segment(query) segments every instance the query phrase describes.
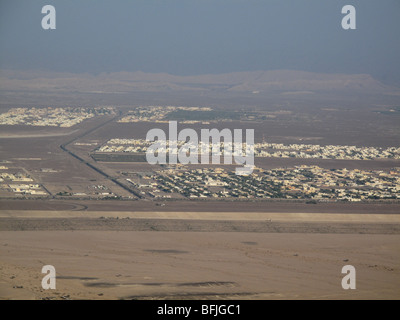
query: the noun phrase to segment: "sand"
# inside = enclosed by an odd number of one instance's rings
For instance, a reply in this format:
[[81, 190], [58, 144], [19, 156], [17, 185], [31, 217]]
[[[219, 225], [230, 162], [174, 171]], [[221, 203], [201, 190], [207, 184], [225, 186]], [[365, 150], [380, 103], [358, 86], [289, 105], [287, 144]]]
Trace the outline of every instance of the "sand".
[[[82, 212], [38, 212], [0, 211], [0, 299], [258, 299], [400, 299], [400, 222], [397, 215], [290, 214], [230, 213], [101, 212], [86, 214]], [[45, 290], [41, 288], [42, 273], [40, 268], [49, 264], [57, 268], [56, 290]], [[344, 290], [341, 285], [342, 276], [341, 270], [344, 265], [353, 265], [356, 269], [356, 290]], [[247, 232], [256, 225], [268, 226], [255, 232]], [[153, 224], [164, 227], [157, 230], [148, 227]], [[106, 220], [106, 225], [97, 223]]]
[[338, 222], [391, 223], [400, 224], [400, 214], [369, 214], [330, 213], [278, 212], [196, 212], [190, 211], [170, 212], [154, 211], [150, 212], [142, 211], [133, 212], [115, 211], [93, 211], [89, 212], [85, 211], [71, 211], [65, 210], [61, 211], [41, 210], [0, 210], [0, 218], [23, 218], [27, 219], [34, 218], [98, 218], [102, 217], [117, 218], [150, 219], [175, 219], [180, 220], [184, 219], [195, 220], [248, 221], [273, 221], [296, 222]]

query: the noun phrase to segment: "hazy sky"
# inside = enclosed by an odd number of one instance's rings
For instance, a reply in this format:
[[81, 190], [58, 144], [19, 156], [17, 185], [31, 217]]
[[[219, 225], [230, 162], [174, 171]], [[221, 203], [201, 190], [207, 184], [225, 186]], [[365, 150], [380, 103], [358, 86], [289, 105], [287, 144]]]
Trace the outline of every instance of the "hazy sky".
[[[394, 0], [175, 0], [13, 0], [0, 0], [0, 69], [33, 69], [92, 73], [126, 71], [163, 72], [182, 75], [280, 69], [292, 69], [319, 72], [350, 73], [368, 73], [381, 80], [400, 82], [400, 0]], [[340, 9], [347, 4], [354, 5], [357, 11], [357, 29], [345, 31], [341, 27], [342, 14]], [[56, 30], [43, 30], [41, 26], [42, 15], [41, 10], [46, 3], [56, 7]]]

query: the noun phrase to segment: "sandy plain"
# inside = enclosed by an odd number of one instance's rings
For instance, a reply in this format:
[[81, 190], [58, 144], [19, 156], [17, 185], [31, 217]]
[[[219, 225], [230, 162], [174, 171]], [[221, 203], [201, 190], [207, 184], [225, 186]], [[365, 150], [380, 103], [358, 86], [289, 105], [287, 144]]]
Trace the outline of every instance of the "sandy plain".
[[[400, 299], [400, 216], [395, 214], [331, 214], [236, 212], [117, 212], [25, 211], [1, 210], [0, 215], [0, 299], [289, 299]], [[41, 268], [48, 263], [56, 268], [57, 277], [56, 290], [42, 290], [41, 285], [42, 275]], [[356, 269], [356, 290], [344, 290], [341, 285], [342, 276], [341, 270], [344, 265], [353, 265]]]

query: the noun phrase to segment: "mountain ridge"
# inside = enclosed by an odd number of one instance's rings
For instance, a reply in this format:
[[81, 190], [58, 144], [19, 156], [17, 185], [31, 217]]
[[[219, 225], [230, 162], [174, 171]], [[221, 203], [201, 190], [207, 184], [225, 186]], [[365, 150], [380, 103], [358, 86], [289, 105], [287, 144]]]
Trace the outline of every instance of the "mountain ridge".
[[173, 75], [165, 73], [146, 73], [141, 71], [131, 72], [123, 72], [101, 73], [97, 75], [85, 73], [81, 74], [37, 71], [22, 71], [0, 70], [0, 86], [1, 90], [33, 91], [31, 90], [85, 92], [114, 92], [118, 93], [142, 91], [214, 91], [258, 93], [279, 92], [285, 93], [290, 92], [345, 92], [388, 93], [399, 92], [400, 88], [384, 84], [367, 74], [331, 74], [292, 70], [247, 71], [218, 74], [208, 74], [189, 76]]

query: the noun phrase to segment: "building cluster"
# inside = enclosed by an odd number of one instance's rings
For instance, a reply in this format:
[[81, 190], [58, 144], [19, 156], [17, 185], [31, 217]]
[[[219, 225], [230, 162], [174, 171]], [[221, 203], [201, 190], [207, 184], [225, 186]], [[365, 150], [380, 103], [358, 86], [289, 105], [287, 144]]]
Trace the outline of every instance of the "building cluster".
[[101, 184], [98, 184], [94, 185], [88, 186], [89, 192], [90, 193], [99, 197], [116, 197], [116, 195], [112, 192], [111, 192], [107, 186]]
[[68, 198], [70, 197], [74, 198], [75, 197], [89, 199], [113, 199], [120, 198], [112, 192], [111, 192], [107, 186], [100, 184], [93, 184], [86, 187], [87, 190], [80, 189], [82, 190], [77, 192], [65, 191], [60, 191], [56, 193], [57, 198], [58, 197], [64, 197]]
[[33, 107], [31, 108], [12, 108], [6, 112], [0, 115], [0, 125], [20, 125], [39, 126], [62, 127], [71, 127], [85, 120], [98, 115], [114, 114], [114, 108], [110, 107], [90, 107], [86, 108], [80, 107], [58, 108], [37, 108]]
[[[331, 145], [323, 146], [317, 145], [295, 144], [286, 145], [282, 144], [263, 142], [265, 143], [256, 143], [253, 148], [255, 157], [287, 158], [324, 159], [351, 160], [397, 159], [400, 159], [400, 147], [379, 148], [377, 147], [363, 147], [349, 146]], [[143, 139], [120, 139], [116, 138], [110, 140], [105, 144], [96, 150], [99, 152], [146, 153], [148, 147], [154, 143]], [[210, 155], [213, 147], [223, 155], [225, 150], [232, 153], [236, 150], [246, 151], [246, 143], [236, 145], [233, 143], [225, 143], [222, 141], [216, 143], [210, 142], [208, 147]], [[199, 154], [204, 150], [201, 142], [199, 142], [197, 150]], [[170, 152], [168, 139], [165, 148], [160, 152]], [[178, 141], [177, 148], [181, 148], [186, 142]]]
[[183, 170], [178, 167], [165, 169], [147, 176], [148, 181], [144, 184], [128, 179], [136, 188], [146, 189], [149, 196], [157, 198], [167, 198], [174, 194], [179, 194], [188, 198], [259, 199], [306, 199], [322, 201], [358, 201], [380, 199], [400, 199], [400, 168], [386, 172], [381, 170], [335, 169], [326, 169], [315, 166], [307, 166], [303, 165], [292, 168], [282, 168], [265, 170], [258, 167], [251, 176], [240, 176], [221, 168], [207, 168], [188, 170]]
[[47, 192], [43, 191], [40, 185], [38, 184], [10, 184], [9, 187], [11, 189], [13, 193], [27, 195], [33, 195], [48, 196]]
[[[42, 188], [39, 184], [35, 183], [31, 177], [24, 173], [20, 172], [12, 173], [6, 172], [2, 172], [0, 175], [0, 182], [5, 182], [0, 185], [0, 189], [5, 190], [11, 192], [15, 194], [28, 195], [43, 195], [41, 196], [49, 195]], [[9, 169], [6, 167], [2, 166], [0, 169]]]
[[[142, 106], [130, 111], [127, 115], [121, 118], [118, 122], [122, 123], [143, 122], [150, 122], [167, 123], [169, 120], [165, 120], [166, 116], [170, 113], [174, 111], [180, 111], [178, 110], [187, 111], [212, 111], [212, 109], [208, 107], [202, 107], [170, 106]], [[198, 121], [189, 121], [188, 123], [194, 123]]]
[[146, 153], [147, 149], [151, 144], [151, 142], [146, 140], [140, 139], [128, 139], [114, 138], [116, 139], [111, 139], [101, 146], [95, 151], [100, 152], [111, 153], [115, 152], [136, 153]]
[[281, 193], [287, 198], [293, 198], [297, 199], [303, 197], [321, 200], [324, 199], [332, 199], [354, 201], [358, 201], [372, 199], [400, 199], [400, 168], [395, 169], [388, 171], [379, 170], [341, 169], [326, 169], [315, 166], [309, 166], [303, 165], [291, 169], [281, 168], [263, 171], [267, 179], [281, 184]]
[[264, 142], [255, 144], [254, 148], [255, 150], [255, 155], [259, 157], [288, 158], [305, 158], [328, 159], [364, 160], [383, 159], [400, 159], [400, 147], [391, 147], [387, 148], [369, 147], [346, 146], [334, 145], [326, 145], [326, 146], [306, 144], [290, 144], [286, 145], [282, 144]]
[[20, 172], [15, 173], [3, 172], [1, 173], [0, 174], [0, 182], [4, 181], [4, 180], [9, 181], [16, 182], [14, 181], [25, 182], [32, 182], [33, 180], [33, 179], [24, 173]]
[[[217, 153], [231, 155], [238, 151], [244, 153], [246, 147], [246, 143], [240, 143], [235, 145], [235, 143], [227, 143], [221, 142], [215, 143], [211, 142], [204, 144], [201, 140], [196, 144], [192, 144], [181, 141], [177, 141], [176, 148], [170, 148], [170, 141], [160, 140], [159, 143], [165, 143], [165, 147], [161, 146], [157, 150], [162, 153], [177, 153], [181, 150], [184, 150], [201, 155], [203, 150], [208, 150], [208, 154]], [[141, 139], [123, 139], [115, 138], [108, 141], [96, 150], [97, 152], [110, 153], [118, 152], [125, 153], [146, 153], [148, 147], [152, 145], [155, 141], [149, 141]], [[242, 154], [236, 153], [240, 156]]]

